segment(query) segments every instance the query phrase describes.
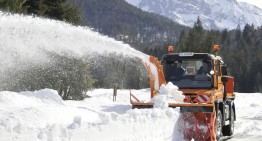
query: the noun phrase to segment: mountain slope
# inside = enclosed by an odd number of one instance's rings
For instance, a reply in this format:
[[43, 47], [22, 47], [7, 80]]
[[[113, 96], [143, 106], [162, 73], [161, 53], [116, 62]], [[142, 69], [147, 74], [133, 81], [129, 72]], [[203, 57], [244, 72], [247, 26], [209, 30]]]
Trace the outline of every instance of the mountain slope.
[[147, 0], [126, 0], [127, 2], [140, 8], [147, 11], [163, 15], [183, 25], [192, 26], [196, 20], [198, 16], [199, 16], [203, 24], [206, 29], [223, 29], [225, 28], [232, 29], [236, 28], [238, 24], [242, 27], [247, 23], [252, 24], [255, 26], [262, 26], [262, 9], [246, 3], [239, 3], [235, 0], [218, 0], [220, 1], [214, 0], [153, 0], [155, 1]]
[[78, 0], [79, 5], [83, 6], [84, 16], [84, 24], [93, 28], [101, 33], [115, 38], [115, 39], [124, 41], [126, 43], [130, 44], [140, 50], [141, 48], [159, 46], [160, 43], [167, 41], [171, 42], [175, 42], [179, 36], [180, 32], [183, 30], [188, 30], [188, 27], [182, 26], [167, 18], [153, 13], [149, 13], [142, 10], [133, 6], [122, 0], [112, 0], [108, 1], [104, 0], [96, 1], [98, 0]]

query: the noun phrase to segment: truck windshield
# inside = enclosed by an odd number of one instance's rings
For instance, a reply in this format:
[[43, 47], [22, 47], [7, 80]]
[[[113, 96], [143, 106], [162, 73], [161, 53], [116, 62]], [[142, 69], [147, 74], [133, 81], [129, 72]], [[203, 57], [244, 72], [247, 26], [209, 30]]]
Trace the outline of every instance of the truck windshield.
[[212, 65], [211, 60], [176, 60], [174, 61], [167, 61], [163, 62], [164, 71], [166, 79], [167, 82], [171, 82], [175, 85], [177, 85], [180, 89], [183, 88], [211, 88], [212, 86], [212, 78], [210, 74], [211, 68], [212, 70]]

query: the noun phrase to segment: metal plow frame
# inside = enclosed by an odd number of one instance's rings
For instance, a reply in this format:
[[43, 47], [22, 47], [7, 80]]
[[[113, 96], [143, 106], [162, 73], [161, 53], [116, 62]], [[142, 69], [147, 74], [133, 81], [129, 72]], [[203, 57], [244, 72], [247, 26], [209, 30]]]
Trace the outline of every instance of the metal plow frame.
[[[215, 141], [216, 139], [216, 125], [215, 121], [216, 117], [215, 107], [214, 104], [210, 104], [192, 103], [185, 103], [181, 104], [169, 103], [169, 107], [173, 108], [180, 107], [181, 116], [181, 120], [183, 121], [177, 121], [182, 123], [182, 129], [184, 134], [184, 138], [190, 141], [190, 140], [194, 139], [198, 141]], [[140, 109], [145, 108], [153, 108], [154, 104], [154, 103], [150, 102], [144, 103], [140, 102], [130, 91], [130, 102], [132, 105], [132, 109], [136, 108]], [[187, 127], [188, 123], [191, 123], [190, 128]], [[207, 127], [204, 130], [203, 127]]]

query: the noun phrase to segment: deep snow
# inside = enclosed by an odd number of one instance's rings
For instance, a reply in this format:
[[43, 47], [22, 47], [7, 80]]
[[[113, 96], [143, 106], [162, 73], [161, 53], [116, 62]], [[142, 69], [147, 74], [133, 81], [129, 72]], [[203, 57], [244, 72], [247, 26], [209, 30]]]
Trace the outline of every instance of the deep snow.
[[[23, 141], [64, 141], [71, 140], [75, 141], [104, 140], [110, 141], [139, 140], [150, 140], [157, 141], [162, 140], [166, 141], [177, 140], [181, 140], [176, 124], [179, 117], [179, 109], [166, 108], [162, 109], [158, 108], [146, 109], [132, 109], [129, 100], [129, 96], [130, 90], [118, 90], [117, 97], [117, 101], [113, 102], [113, 89], [96, 89], [87, 93], [92, 98], [87, 98], [82, 101], [63, 101], [55, 90], [45, 89], [33, 92], [19, 92], [19, 93], [4, 91], [0, 93], [0, 141], [18, 140]], [[260, 140], [262, 127], [262, 93], [237, 93], [235, 104], [236, 104], [237, 120], [235, 123], [235, 133], [231, 140]], [[140, 90], [132, 90], [133, 93], [142, 97], [149, 97], [150, 93], [150, 89], [142, 89]], [[222, 139], [228, 139], [227, 136]]]
[[[179, 115], [179, 111], [172, 109], [164, 109], [166, 110], [156, 109], [132, 110], [129, 101], [129, 90], [124, 90], [118, 91], [117, 102], [112, 102], [112, 89], [98, 89], [87, 93], [93, 98], [88, 98], [82, 101], [62, 101], [57, 92], [53, 90], [46, 89], [34, 92], [22, 92], [18, 93], [10, 92], [0, 92], [0, 99], [1, 103], [0, 110], [0, 140], [66, 140], [122, 140], [171, 140], [175, 122]], [[134, 93], [150, 94], [148, 90], [144, 89], [145, 90], [135, 90]]]

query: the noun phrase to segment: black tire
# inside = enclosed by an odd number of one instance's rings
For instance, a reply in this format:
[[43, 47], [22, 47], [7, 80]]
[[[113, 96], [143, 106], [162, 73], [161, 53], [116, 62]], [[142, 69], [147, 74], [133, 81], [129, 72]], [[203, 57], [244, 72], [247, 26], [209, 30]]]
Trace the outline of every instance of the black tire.
[[216, 114], [216, 139], [219, 140], [219, 139], [222, 135], [222, 115], [220, 110], [218, 110], [218, 112]]
[[229, 136], [233, 135], [234, 129], [234, 111], [232, 107], [230, 113], [229, 125], [227, 125], [223, 127], [223, 131], [222, 132], [224, 136]]

